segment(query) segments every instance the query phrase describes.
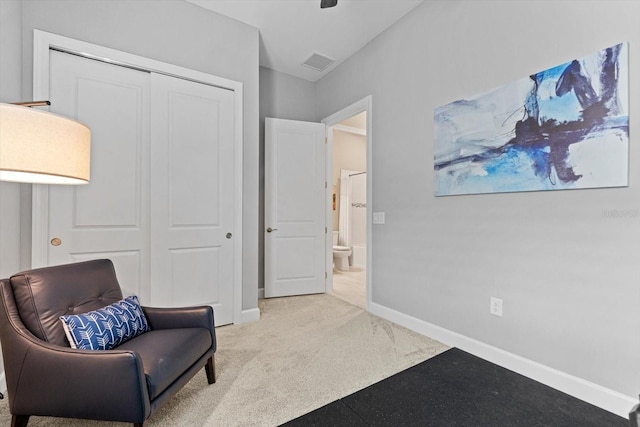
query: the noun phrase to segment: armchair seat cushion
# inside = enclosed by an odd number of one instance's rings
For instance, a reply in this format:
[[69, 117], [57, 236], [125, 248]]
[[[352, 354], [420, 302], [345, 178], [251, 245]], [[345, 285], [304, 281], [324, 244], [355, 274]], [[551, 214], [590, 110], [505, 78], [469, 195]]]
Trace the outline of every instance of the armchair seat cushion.
[[204, 328], [179, 328], [181, 329], [152, 330], [138, 336], [116, 347], [117, 350], [132, 350], [139, 354], [141, 358], [148, 387], [150, 399], [154, 399], [166, 389], [205, 354], [211, 348], [212, 342], [210, 331]]

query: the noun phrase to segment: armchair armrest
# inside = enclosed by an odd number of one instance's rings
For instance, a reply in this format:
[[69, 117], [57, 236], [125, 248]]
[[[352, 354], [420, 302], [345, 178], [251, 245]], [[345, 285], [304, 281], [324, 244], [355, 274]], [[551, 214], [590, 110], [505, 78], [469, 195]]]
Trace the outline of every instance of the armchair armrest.
[[210, 331], [212, 339], [212, 349], [216, 351], [216, 340], [215, 331], [214, 312], [212, 306], [198, 306], [196, 307], [166, 308], [146, 307], [142, 307], [144, 313], [152, 330], [163, 329], [188, 328], [204, 328]]

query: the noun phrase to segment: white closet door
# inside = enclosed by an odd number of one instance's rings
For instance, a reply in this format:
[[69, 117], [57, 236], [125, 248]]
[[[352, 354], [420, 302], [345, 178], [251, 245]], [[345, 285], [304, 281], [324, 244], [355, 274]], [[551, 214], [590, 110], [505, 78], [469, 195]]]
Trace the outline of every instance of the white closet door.
[[50, 89], [51, 111], [76, 119], [86, 124], [92, 131], [91, 182], [83, 186], [45, 186], [49, 204], [33, 206], [35, 216], [48, 218], [48, 237], [34, 243], [34, 253], [46, 253], [46, 266], [99, 258], [112, 258], [124, 293], [139, 295], [144, 305], [175, 306], [210, 304], [215, 308], [216, 325], [233, 323], [234, 281], [234, 175], [234, 95], [232, 91], [177, 78], [145, 72], [55, 51], [50, 52]]
[[144, 302], [148, 302], [149, 226], [148, 181], [149, 119], [149, 73], [130, 69], [51, 50], [50, 55], [50, 89], [51, 111], [79, 120], [88, 126], [92, 133], [91, 156], [91, 179], [89, 184], [78, 186], [49, 185], [49, 231], [48, 242], [34, 242], [34, 246], [46, 245], [49, 265], [100, 258], [109, 258], [113, 261], [124, 293], [137, 293]]
[[157, 74], [151, 74], [152, 83], [151, 166], [151, 300], [154, 305], [175, 306], [202, 304], [209, 304], [215, 307], [216, 325], [232, 322], [234, 230], [234, 144], [233, 91]]

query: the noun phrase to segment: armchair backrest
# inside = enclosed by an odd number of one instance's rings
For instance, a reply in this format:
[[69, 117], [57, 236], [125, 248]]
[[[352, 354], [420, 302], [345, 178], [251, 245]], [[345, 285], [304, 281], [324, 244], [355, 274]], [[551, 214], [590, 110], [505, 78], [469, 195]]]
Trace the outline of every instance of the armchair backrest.
[[50, 343], [69, 347], [59, 316], [92, 311], [122, 299], [122, 293], [116, 277], [112, 262], [106, 259], [102, 259], [35, 269], [15, 274], [9, 279], [19, 314], [26, 328], [38, 338]]

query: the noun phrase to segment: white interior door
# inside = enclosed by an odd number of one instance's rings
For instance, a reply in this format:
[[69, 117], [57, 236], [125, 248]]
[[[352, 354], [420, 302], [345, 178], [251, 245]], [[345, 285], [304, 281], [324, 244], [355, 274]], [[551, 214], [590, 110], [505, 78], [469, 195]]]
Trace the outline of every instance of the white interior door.
[[217, 319], [232, 319], [234, 232], [234, 142], [233, 91], [157, 74], [152, 74], [152, 103], [154, 110], [151, 129], [153, 145], [151, 152], [151, 242], [151, 300], [153, 304], [180, 306], [206, 303], [214, 306]]
[[266, 118], [265, 126], [265, 297], [274, 297], [325, 292], [325, 255], [326, 251], [325, 200], [326, 179], [325, 174], [325, 124]]
[[114, 263], [124, 293], [135, 293], [148, 302], [149, 224], [148, 186], [149, 114], [149, 73], [108, 64], [56, 51], [50, 51], [50, 89], [51, 111], [76, 119], [90, 127], [92, 133], [91, 156], [91, 179], [89, 184], [77, 186], [50, 185], [48, 189], [48, 201], [49, 235], [46, 241], [33, 243], [47, 247], [47, 266], [99, 258], [110, 258]]

